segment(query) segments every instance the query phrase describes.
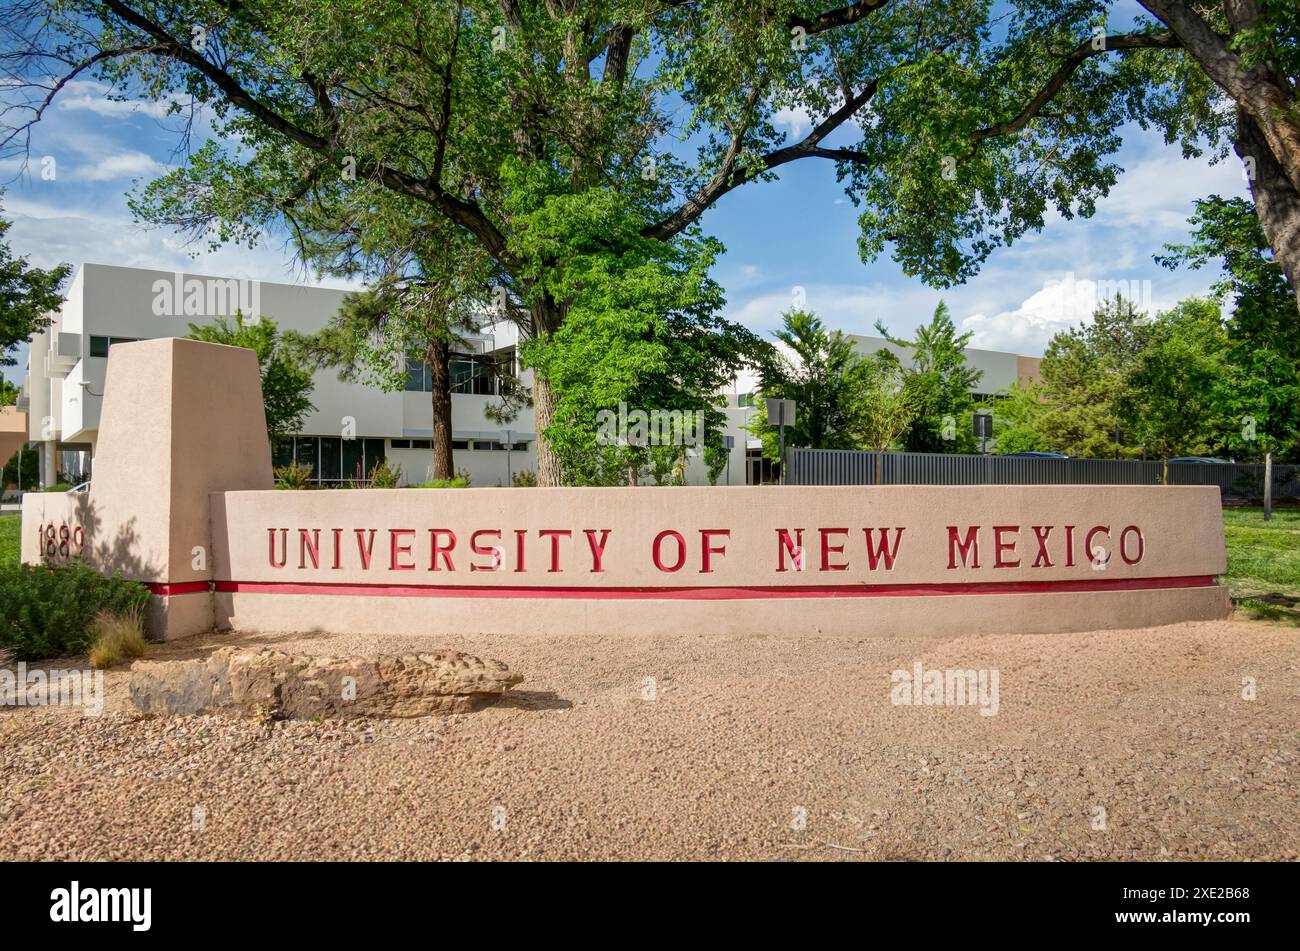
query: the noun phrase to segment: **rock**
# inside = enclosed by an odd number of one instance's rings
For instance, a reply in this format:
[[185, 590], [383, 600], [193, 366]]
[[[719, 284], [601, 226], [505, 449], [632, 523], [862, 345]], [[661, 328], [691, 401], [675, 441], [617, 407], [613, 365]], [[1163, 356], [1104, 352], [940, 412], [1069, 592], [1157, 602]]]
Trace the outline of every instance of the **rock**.
[[325, 717], [356, 718], [398, 718], [469, 712], [496, 703], [504, 692], [524, 679], [501, 663], [450, 650], [417, 655], [344, 658], [298, 656], [271, 650], [252, 652], [223, 648], [203, 660], [169, 661], [138, 661], [132, 665], [129, 686], [131, 702], [140, 710], [187, 716], [207, 712], [229, 712], [290, 719]]
[[0, 668], [7, 668], [11, 666], [12, 658], [12, 652], [6, 649], [0, 649]]

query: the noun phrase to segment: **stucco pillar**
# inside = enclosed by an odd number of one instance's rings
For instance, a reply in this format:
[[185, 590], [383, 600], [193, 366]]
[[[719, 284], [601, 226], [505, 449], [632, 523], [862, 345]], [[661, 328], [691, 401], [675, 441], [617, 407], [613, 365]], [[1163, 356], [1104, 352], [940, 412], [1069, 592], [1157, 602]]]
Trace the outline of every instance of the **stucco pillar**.
[[213, 620], [210, 586], [214, 563], [209, 515], [209, 494], [216, 491], [274, 488], [257, 359], [252, 350], [174, 338], [114, 345], [109, 358], [93, 479], [82, 519], [86, 537], [86, 556], [99, 568], [149, 583], [155, 593], [154, 634], [170, 638], [210, 630]]

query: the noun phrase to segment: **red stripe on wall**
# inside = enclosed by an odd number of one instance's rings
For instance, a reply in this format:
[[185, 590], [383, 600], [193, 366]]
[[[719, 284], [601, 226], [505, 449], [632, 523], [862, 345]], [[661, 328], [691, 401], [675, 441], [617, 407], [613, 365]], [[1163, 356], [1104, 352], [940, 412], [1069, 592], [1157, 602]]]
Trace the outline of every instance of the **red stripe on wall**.
[[190, 582], [162, 583], [146, 582], [146, 586], [153, 594], [167, 596], [189, 594], [209, 591], [210, 581], [192, 581]]
[[1208, 587], [1216, 584], [1213, 575], [1150, 578], [1035, 581], [718, 587], [581, 587], [391, 584], [383, 583], [277, 582], [216, 581], [215, 590], [220, 593], [288, 594], [395, 597], [457, 597], [554, 599], [677, 600], [717, 600], [934, 596], [1056, 593]]

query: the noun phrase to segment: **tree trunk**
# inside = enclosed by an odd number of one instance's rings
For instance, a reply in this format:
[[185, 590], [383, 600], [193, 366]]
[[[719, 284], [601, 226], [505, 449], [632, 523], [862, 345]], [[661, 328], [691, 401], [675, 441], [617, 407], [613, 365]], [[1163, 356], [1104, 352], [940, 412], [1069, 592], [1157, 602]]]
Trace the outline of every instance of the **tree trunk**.
[[451, 384], [449, 367], [450, 357], [450, 346], [445, 340], [437, 339], [430, 342], [425, 358], [430, 368], [432, 381], [431, 395], [432, 439], [433, 461], [430, 473], [431, 479], [452, 479], [455, 475], [452, 441], [453, 433]]
[[536, 447], [536, 479], [538, 487], [558, 487], [562, 485], [562, 475], [559, 459], [549, 448], [545, 440], [544, 433], [552, 418], [554, 411], [552, 391], [548, 382], [539, 375], [535, 375], [533, 389], [533, 398], [537, 436]]
[[[538, 487], [558, 487], [564, 484], [561, 462], [548, 446], [544, 435], [554, 415], [554, 398], [550, 383], [535, 371], [534, 376], [533, 395], [536, 435], [536, 483]], [[560, 326], [563, 319], [563, 307], [548, 297], [530, 306], [534, 336], [541, 341], [547, 338]]]
[[1250, 172], [1249, 183], [1257, 215], [1275, 257], [1300, 301], [1300, 193], [1295, 189], [1270, 151], [1255, 121], [1243, 110], [1239, 109], [1234, 148]]
[[[1141, 4], [1169, 27], [1189, 54], [1220, 89], [1235, 102], [1242, 117], [1234, 147], [1247, 163], [1258, 215], [1273, 250], [1300, 302], [1300, 253], [1295, 240], [1300, 228], [1300, 123], [1295, 120], [1296, 95], [1284, 74], [1272, 63], [1257, 63], [1244, 68], [1239, 54], [1231, 48], [1231, 39], [1216, 34], [1193, 6], [1181, 0], [1140, 0]], [[1224, 9], [1233, 38], [1256, 25], [1261, 14], [1256, 0], [1226, 0]]]

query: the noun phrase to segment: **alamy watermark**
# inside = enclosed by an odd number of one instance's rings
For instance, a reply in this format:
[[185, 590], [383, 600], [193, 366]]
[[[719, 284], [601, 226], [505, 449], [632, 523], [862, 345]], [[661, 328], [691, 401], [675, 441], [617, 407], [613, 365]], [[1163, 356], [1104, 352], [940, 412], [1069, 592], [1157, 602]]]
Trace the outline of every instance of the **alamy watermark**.
[[78, 706], [83, 708], [83, 715], [96, 717], [102, 715], [104, 703], [104, 675], [102, 671], [86, 670], [29, 670], [24, 662], [19, 662], [14, 669], [0, 668], [0, 706]]
[[995, 669], [968, 670], [964, 669], [925, 669], [918, 659], [911, 671], [899, 669], [891, 673], [891, 704], [903, 706], [979, 706], [980, 716], [996, 716], [999, 709], [999, 672]]
[[170, 279], [158, 279], [152, 283], [153, 296], [152, 309], [155, 316], [178, 317], [234, 317], [238, 315], [253, 317], [260, 315], [260, 280], [186, 277], [180, 272], [175, 272]]
[[596, 439], [599, 445], [627, 446], [680, 446], [695, 447], [702, 446], [704, 441], [704, 415], [702, 411], [692, 411], [653, 409], [649, 411], [638, 409], [629, 410], [626, 402], [620, 402], [617, 411], [604, 409], [597, 412], [596, 419], [598, 426]]
[[1063, 317], [1070, 317], [1083, 310], [1092, 312], [1109, 302], [1121, 297], [1138, 311], [1153, 312], [1151, 280], [1102, 280], [1076, 279], [1074, 272], [1067, 272], [1063, 280], [1049, 280], [1044, 283], [1044, 290], [1061, 289], [1055, 300]]

